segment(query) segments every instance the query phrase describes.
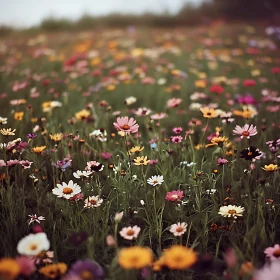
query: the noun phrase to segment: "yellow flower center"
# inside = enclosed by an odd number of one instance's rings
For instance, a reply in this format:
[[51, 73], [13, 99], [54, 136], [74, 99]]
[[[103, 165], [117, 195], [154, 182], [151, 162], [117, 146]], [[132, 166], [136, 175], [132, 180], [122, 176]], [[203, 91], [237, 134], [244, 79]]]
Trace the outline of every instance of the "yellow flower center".
[[252, 154], [252, 152], [248, 152], [248, 156], [251, 156]]
[[235, 210], [231, 209], [233, 210], [228, 210], [228, 214], [229, 214], [233, 215], [237, 213], [236, 210]]
[[156, 184], [159, 182], [156, 180], [154, 180], [153, 183]]
[[71, 194], [73, 191], [71, 188], [67, 187], [63, 189], [63, 193], [66, 194]]
[[97, 201], [93, 199], [89, 201], [91, 202], [90, 203], [93, 205], [94, 205], [98, 202]]
[[170, 197], [177, 199], [178, 197], [178, 195], [174, 194]]
[[38, 245], [36, 244], [31, 244], [30, 246], [30, 250], [33, 251], [35, 251], [38, 247]]

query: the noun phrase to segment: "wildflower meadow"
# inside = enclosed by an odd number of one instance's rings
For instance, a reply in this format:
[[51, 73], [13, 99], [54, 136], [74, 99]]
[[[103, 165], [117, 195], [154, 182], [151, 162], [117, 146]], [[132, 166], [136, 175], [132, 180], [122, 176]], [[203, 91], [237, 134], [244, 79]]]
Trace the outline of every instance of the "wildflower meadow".
[[90, 31], [23, 33], [10, 34], [0, 39], [0, 224], [0, 279], [126, 280], [141, 279], [221, 279], [280, 280], [280, 61], [279, 50], [280, 28], [270, 26], [215, 22], [208, 26], [169, 28], [130, 27], [117, 29], [109, 28]]

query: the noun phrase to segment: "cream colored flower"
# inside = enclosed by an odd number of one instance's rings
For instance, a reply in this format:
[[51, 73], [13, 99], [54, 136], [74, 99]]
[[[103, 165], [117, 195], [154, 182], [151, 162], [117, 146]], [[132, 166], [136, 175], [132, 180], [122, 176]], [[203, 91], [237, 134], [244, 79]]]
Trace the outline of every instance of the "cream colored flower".
[[219, 214], [224, 217], [228, 217], [230, 218], [232, 217], [236, 219], [237, 217], [244, 216], [242, 215], [245, 210], [244, 207], [232, 205], [227, 205], [229, 206], [221, 206], [218, 213]]
[[17, 246], [17, 250], [19, 254], [29, 256], [35, 256], [39, 254], [43, 251], [47, 251], [50, 247], [50, 243], [45, 233], [39, 233], [35, 234], [30, 234], [20, 240]]

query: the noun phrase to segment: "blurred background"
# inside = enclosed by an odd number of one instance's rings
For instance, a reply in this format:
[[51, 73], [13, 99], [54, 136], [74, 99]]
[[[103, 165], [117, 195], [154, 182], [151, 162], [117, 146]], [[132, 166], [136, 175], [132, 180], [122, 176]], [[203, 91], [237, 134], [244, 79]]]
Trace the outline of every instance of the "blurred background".
[[8, 28], [26, 29], [39, 28], [44, 30], [73, 29], [77, 29], [92, 28], [101, 26], [110, 27], [121, 27], [131, 25], [146, 25], [162, 27], [185, 25], [207, 24], [216, 20], [225, 20], [232, 21], [236, 20], [249, 21], [255, 20], [279, 23], [280, 13], [280, 0], [140, 0], [104, 0], [100, 1], [94, 0], [81, 0], [77, 1], [61, 0], [0, 0], [0, 26]]

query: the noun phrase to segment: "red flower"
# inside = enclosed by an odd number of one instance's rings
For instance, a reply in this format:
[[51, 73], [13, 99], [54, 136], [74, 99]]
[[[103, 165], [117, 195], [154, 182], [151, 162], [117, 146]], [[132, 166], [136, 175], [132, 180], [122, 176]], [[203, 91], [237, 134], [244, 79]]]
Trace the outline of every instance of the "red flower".
[[247, 79], [243, 81], [243, 86], [246, 87], [255, 86], [256, 84], [257, 83], [253, 80], [251, 79]]
[[218, 94], [222, 94], [224, 92], [224, 88], [222, 86], [218, 85], [212, 85], [210, 88], [210, 92], [213, 93]]

